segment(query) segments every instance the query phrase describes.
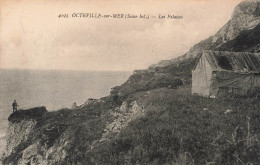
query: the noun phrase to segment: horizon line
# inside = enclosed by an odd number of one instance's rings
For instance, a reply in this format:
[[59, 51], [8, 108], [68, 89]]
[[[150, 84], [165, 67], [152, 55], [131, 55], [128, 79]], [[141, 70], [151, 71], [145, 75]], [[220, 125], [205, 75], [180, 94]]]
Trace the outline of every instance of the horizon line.
[[144, 69], [125, 70], [82, 70], [66, 69], [42, 69], [26, 68], [0, 68], [0, 70], [24, 70], [39, 71], [65, 71], [80, 72], [134, 72], [136, 70], [146, 70]]

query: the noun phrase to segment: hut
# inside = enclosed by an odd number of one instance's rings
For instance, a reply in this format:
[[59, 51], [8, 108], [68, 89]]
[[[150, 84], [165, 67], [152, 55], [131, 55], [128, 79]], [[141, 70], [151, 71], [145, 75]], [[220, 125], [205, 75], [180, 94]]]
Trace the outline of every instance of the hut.
[[217, 97], [225, 95], [238, 96], [246, 96], [251, 93], [259, 91], [260, 87], [260, 53], [238, 52], [215, 51], [205, 50], [202, 55], [194, 70], [192, 70], [192, 94], [195, 94], [207, 97]]

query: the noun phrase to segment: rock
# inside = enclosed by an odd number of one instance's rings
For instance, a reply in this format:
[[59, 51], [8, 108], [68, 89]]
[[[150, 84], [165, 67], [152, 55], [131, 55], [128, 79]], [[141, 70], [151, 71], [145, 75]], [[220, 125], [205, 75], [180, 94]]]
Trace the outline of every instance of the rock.
[[128, 108], [128, 103], [125, 101], [124, 101], [121, 106], [120, 109], [121, 112], [126, 112]]
[[40, 154], [40, 152], [39, 143], [34, 143], [36, 144], [33, 144], [29, 146], [24, 150], [23, 149], [22, 155], [22, 159], [19, 160], [18, 164], [25, 164], [25, 165], [29, 164], [33, 165], [34, 164], [39, 164], [39, 163], [43, 165], [48, 165], [48, 163], [46, 159], [45, 161], [43, 155]]
[[171, 60], [164, 60], [159, 62], [159, 63], [151, 65], [149, 69], [153, 69], [157, 67], [165, 67], [174, 63], [176, 63], [185, 59], [192, 58], [196, 57], [199, 54], [204, 50], [212, 50], [220, 47], [225, 44], [225, 43], [234, 39], [241, 34], [241, 32], [255, 28], [260, 22], [260, 0], [247, 0], [238, 4], [234, 10], [230, 20], [214, 35], [194, 45], [188, 52], [183, 55], [178, 57]]
[[103, 101], [99, 99], [95, 99], [89, 98], [85, 103], [77, 107], [82, 108], [92, 104], [99, 103], [103, 102]]
[[[44, 109], [40, 110], [36, 107], [35, 109], [25, 110], [18, 113], [14, 113], [9, 118], [9, 124], [6, 135], [7, 145], [2, 157], [2, 163], [4, 164], [17, 165], [15, 164], [24, 165], [32, 164], [30, 165], [39, 164], [45, 165], [50, 164], [55, 164], [58, 162], [63, 162], [65, 158], [66, 158], [68, 154], [67, 150], [71, 147], [71, 143], [68, 139], [72, 139], [73, 134], [70, 133], [74, 131], [69, 129], [65, 131], [53, 145], [49, 147], [45, 142], [41, 141], [46, 138], [50, 138], [43, 133], [40, 139], [35, 139], [35, 133], [36, 127], [38, 123], [40, 115], [44, 115], [45, 113]], [[57, 127], [54, 126], [50, 127], [46, 127], [46, 131], [50, 131], [57, 130]]]
[[210, 98], [216, 98], [216, 96], [215, 95], [211, 95]]
[[75, 101], [71, 106], [71, 109], [75, 109], [79, 107], [77, 105]]
[[227, 109], [224, 113], [224, 114], [228, 114], [232, 112], [233, 112], [233, 110]]
[[[7, 156], [11, 155], [11, 152], [12, 154], [14, 148], [16, 148], [19, 144], [27, 142], [29, 138], [29, 133], [34, 130], [34, 128], [36, 125], [37, 124], [35, 120], [31, 119], [29, 120], [23, 120], [19, 123], [15, 123], [9, 122], [9, 125], [6, 134], [7, 143], [6, 148], [4, 152], [4, 155]], [[20, 136], [17, 136], [18, 135]]]
[[[135, 119], [140, 116], [144, 113], [144, 111], [143, 107], [139, 106], [136, 101], [134, 101], [129, 104], [125, 101], [124, 101], [120, 107], [120, 113], [115, 112], [111, 113], [110, 114], [110, 115], [115, 117], [115, 118], [111, 123], [106, 125], [106, 127], [103, 132], [102, 137], [103, 140], [102, 141], [106, 139], [108, 140], [110, 138], [108, 138], [110, 134], [119, 133], [121, 129], [125, 127], [130, 121]], [[119, 109], [117, 108], [116, 108], [115, 111]], [[117, 116], [119, 117], [116, 117]]]

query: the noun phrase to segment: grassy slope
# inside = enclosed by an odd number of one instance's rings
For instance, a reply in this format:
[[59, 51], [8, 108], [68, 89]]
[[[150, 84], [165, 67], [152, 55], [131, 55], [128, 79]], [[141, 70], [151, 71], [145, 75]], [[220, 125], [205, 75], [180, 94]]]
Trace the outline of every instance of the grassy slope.
[[[126, 83], [115, 89], [112, 93], [119, 93], [123, 95], [123, 99], [134, 98], [148, 110], [146, 116], [132, 122], [126, 129], [122, 130], [119, 136], [110, 142], [102, 144], [94, 150], [87, 154], [88, 159], [86, 163], [111, 164], [161, 164], [165, 163], [174, 164], [188, 163], [195, 164], [205, 164], [209, 162], [217, 164], [241, 164], [251, 162], [255, 164], [259, 164], [259, 145], [257, 141], [259, 137], [260, 129], [258, 125], [260, 118], [259, 99], [255, 98], [225, 98], [211, 99], [190, 95], [191, 71], [195, 66], [200, 56], [200, 54], [195, 58], [191, 58], [163, 67], [148, 70], [141, 73], [136, 73], [132, 75]], [[232, 41], [228, 42], [218, 49], [228, 51], [257, 51], [259, 26], [254, 29], [244, 32]], [[179, 89], [157, 89], [148, 85], [150, 81], [156, 80], [153, 84], [162, 84], [159, 82], [165, 82], [165, 77], [161, 76], [161, 79], [155, 79], [159, 75], [167, 75], [181, 79], [184, 85]], [[240, 44], [245, 38], [249, 42], [244, 42], [244, 46]], [[232, 112], [225, 114], [225, 110], [232, 110]], [[166, 84], [158, 87], [166, 87], [170, 84]], [[146, 94], [148, 90], [151, 94]], [[171, 86], [179, 86], [176, 84]]]
[[115, 88], [111, 91], [111, 95], [118, 95], [124, 99], [130, 94], [131, 94], [142, 91], [165, 87], [175, 88], [182, 85], [191, 83], [191, 71], [195, 66], [201, 55], [202, 54], [198, 54], [198, 56], [194, 58], [189, 58], [179, 62], [174, 63], [170, 65], [163, 67], [159, 67], [147, 70], [145, 70], [141, 72], [137, 72], [130, 76], [128, 80], [120, 86], [116, 88]]
[[[258, 139], [260, 134], [260, 128], [258, 123], [260, 122], [260, 103], [258, 98], [224, 98], [212, 99], [195, 96], [190, 95], [190, 86], [183, 86], [177, 89], [161, 88], [146, 91], [142, 91], [131, 94], [125, 100], [137, 100], [138, 104], [146, 108], [146, 115], [130, 122], [128, 126], [121, 131], [119, 135], [110, 141], [105, 141], [99, 144], [90, 151], [90, 144], [94, 141], [100, 139], [101, 135], [106, 123], [110, 121], [108, 110], [117, 106], [114, 101], [109, 98], [105, 98], [103, 103], [100, 103], [76, 110], [61, 110], [54, 112], [49, 112], [45, 114], [38, 124], [29, 143], [25, 143], [20, 147], [25, 148], [29, 145], [40, 140], [41, 144], [48, 147], [60, 145], [61, 138], [67, 139], [72, 142], [68, 149], [69, 155], [61, 164], [67, 163], [72, 164], [161, 164], [179, 164], [183, 163], [198, 164], [205, 164], [208, 162], [214, 162], [217, 164], [238, 164], [251, 162], [258, 164], [260, 159]], [[225, 115], [225, 113], [228, 109], [233, 111]], [[16, 154], [18, 158], [22, 154]]]
[[[260, 104], [259, 99], [233, 98], [210, 99], [197, 96], [192, 96], [187, 92], [190, 88], [170, 89], [164, 88], [138, 93], [134, 96], [140, 104], [148, 109], [146, 116], [131, 122], [127, 128], [121, 131], [120, 135], [108, 143], [102, 144], [86, 156], [89, 157], [86, 163], [109, 164], [177, 164], [183, 163], [202, 164], [209, 162], [219, 164], [239, 164], [251, 162], [257, 164], [260, 162], [259, 145], [256, 139], [259, 138], [260, 128], [258, 123], [260, 122]], [[233, 111], [225, 114], [228, 109]]]

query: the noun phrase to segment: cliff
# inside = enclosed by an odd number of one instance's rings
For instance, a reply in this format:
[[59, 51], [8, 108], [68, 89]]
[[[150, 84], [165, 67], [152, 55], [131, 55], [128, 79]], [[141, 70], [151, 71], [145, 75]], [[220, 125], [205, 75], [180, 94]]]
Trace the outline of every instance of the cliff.
[[[102, 98], [98, 101], [86, 105], [77, 109], [65, 109], [54, 112], [46, 112], [46, 108], [36, 108], [28, 110], [24, 110], [13, 114], [9, 124], [8, 133], [8, 144], [3, 158], [2, 159], [3, 164], [19, 164], [23, 165], [32, 164], [206, 164], [210, 162], [217, 164], [239, 164], [242, 162], [250, 164], [260, 164], [260, 158], [259, 154], [260, 148], [258, 141], [260, 130], [259, 126], [260, 114], [259, 108], [260, 106], [259, 98], [218, 98], [213, 100], [201, 97], [191, 96], [189, 87], [181, 87], [177, 89], [161, 88], [139, 92], [130, 95], [122, 102], [116, 105], [115, 100], [108, 97]], [[30, 114], [26, 112], [36, 113], [39, 109], [43, 109], [40, 118], [33, 116], [20, 119], [19, 114]]]
[[21, 162], [20, 157], [26, 157], [26, 152], [28, 152], [28, 146], [33, 143], [32, 138], [33, 140], [34, 136], [32, 133], [36, 127], [38, 121], [44, 116], [47, 111], [45, 107], [38, 107], [40, 108], [35, 108], [24, 111], [22, 110], [15, 112], [14, 113], [10, 115], [8, 119], [9, 121], [8, 129], [6, 135], [7, 142], [6, 149], [4, 153], [5, 160], [4, 158], [3, 164], [9, 164], [10, 161], [14, 164], [20, 164]]
[[[204, 50], [219, 50], [217, 49], [224, 50], [221, 48], [225, 47], [225, 50], [230, 51], [236, 50], [237, 49], [232, 48], [232, 43], [236, 42], [241, 41], [240, 44], [247, 44], [246, 48], [242, 47], [237, 51], [242, 51], [259, 52], [259, 45], [255, 50], [255, 44], [259, 44], [259, 35], [255, 34], [255, 33], [259, 32], [260, 16], [260, 0], [246, 0], [237, 5], [233, 12], [230, 20], [214, 35], [194, 45], [188, 52], [183, 55], [173, 59], [169, 60], [161, 61], [157, 64], [152, 65], [151, 68], [162, 67], [169, 66], [167, 65], [172, 65], [181, 60], [189, 58], [194, 58]], [[253, 42], [242, 43], [247, 40], [241, 40], [241, 38], [249, 39]], [[256, 40], [252, 41], [254, 39], [250, 37], [249, 38], [245, 38], [245, 34], [247, 36], [254, 36]], [[236, 48], [238, 49], [240, 45], [236, 45]], [[247, 47], [254, 47], [251, 49], [247, 49]]]
[[105, 98], [90, 102], [75, 109], [65, 109], [54, 112], [48, 112], [45, 107], [40, 107], [27, 110], [20, 110], [10, 115], [9, 119], [9, 126], [7, 132], [7, 146], [2, 158], [3, 164], [52, 164], [78, 164], [86, 161], [84, 157], [83, 158], [85, 152], [89, 152], [100, 142], [109, 140], [118, 134], [122, 128], [126, 127], [130, 121], [142, 115], [144, 110], [140, 107], [136, 101], [130, 100], [124, 102], [120, 105], [115, 104], [114, 101], [109, 98]]

